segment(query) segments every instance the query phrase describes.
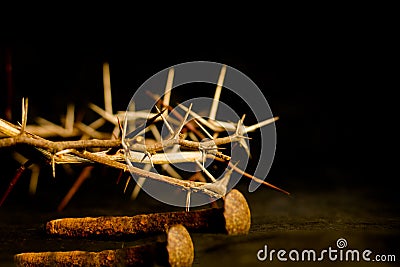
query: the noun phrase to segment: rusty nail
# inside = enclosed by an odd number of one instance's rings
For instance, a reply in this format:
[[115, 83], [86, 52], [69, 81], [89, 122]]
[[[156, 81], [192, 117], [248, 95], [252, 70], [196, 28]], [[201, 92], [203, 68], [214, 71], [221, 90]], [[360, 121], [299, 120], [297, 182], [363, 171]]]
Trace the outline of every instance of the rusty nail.
[[192, 266], [194, 258], [194, 247], [189, 233], [183, 225], [173, 225], [167, 231], [166, 242], [160, 242], [135, 246], [113, 250], [105, 250], [97, 252], [79, 251], [34, 252], [18, 254], [14, 256], [14, 261], [17, 266], [28, 266], [32, 267], [39, 266], [149, 266], [156, 264], [162, 266]]
[[189, 230], [204, 232], [224, 232], [230, 235], [247, 234], [250, 228], [251, 220], [251, 214], [245, 197], [236, 189], [232, 189], [223, 199], [223, 208], [207, 208], [185, 212], [173, 212], [142, 214], [133, 216], [108, 216], [96, 217], [74, 218], [66, 218], [58, 219], [47, 222], [46, 227], [47, 233], [51, 235], [71, 237], [100, 237], [104, 236], [109, 237], [115, 237], [145, 234], [163, 232], [166, 226], [170, 225], [181, 224]]

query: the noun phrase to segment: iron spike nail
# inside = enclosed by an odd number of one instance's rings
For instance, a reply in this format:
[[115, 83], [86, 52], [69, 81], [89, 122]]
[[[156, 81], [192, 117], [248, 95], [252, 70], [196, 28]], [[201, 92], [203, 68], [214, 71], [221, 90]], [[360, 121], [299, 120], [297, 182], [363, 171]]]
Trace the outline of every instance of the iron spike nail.
[[229, 235], [247, 234], [250, 228], [251, 218], [249, 207], [245, 198], [237, 189], [233, 189], [224, 197], [223, 208], [211, 208], [195, 210], [187, 212], [172, 212], [143, 214], [132, 216], [110, 216], [96, 217], [74, 218], [66, 218], [58, 219], [47, 222], [46, 227], [46, 231], [50, 235], [69, 237], [110, 237], [133, 236], [146, 234], [163, 232], [166, 225], [170, 225], [181, 224], [191, 231], [206, 232], [223, 232]]
[[28, 266], [32, 267], [41, 266], [106, 266], [153, 266], [155, 263], [158, 266], [192, 266], [194, 258], [194, 248], [192, 240], [188, 231], [181, 225], [173, 225], [167, 231], [166, 242], [159, 242], [135, 246], [112, 250], [105, 250], [97, 252], [81, 251], [67, 251], [45, 252], [36, 252], [16, 254], [14, 257], [14, 263], [18, 266]]

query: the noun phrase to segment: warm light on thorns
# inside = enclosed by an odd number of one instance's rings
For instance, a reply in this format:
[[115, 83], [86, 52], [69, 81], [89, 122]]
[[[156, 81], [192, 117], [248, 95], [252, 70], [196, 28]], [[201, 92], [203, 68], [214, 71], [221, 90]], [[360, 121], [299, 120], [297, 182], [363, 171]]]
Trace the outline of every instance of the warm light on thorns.
[[110, 74], [109, 64], [107, 62], [103, 64], [103, 79], [104, 95], [105, 111], [110, 114], [113, 114], [112, 103], [111, 85]]
[[[187, 107], [181, 104], [177, 105], [186, 113], [182, 115], [170, 106], [171, 95], [174, 79], [174, 68], [169, 69], [163, 99], [150, 92], [146, 92], [156, 100], [161, 110], [156, 105], [157, 113], [152, 113], [148, 110], [136, 110], [133, 102], [127, 111], [119, 111], [113, 114], [109, 63], [105, 62], [103, 66], [104, 109], [93, 103], [88, 106], [101, 117], [88, 125], [80, 121], [75, 121], [75, 112], [73, 103], [68, 105], [63, 126], [58, 125], [43, 118], [36, 118], [37, 125], [27, 125], [28, 99], [22, 98], [22, 117], [20, 127], [4, 120], [0, 119], [0, 133], [7, 137], [0, 139], [0, 148], [24, 144], [32, 146], [44, 156], [51, 167], [54, 178], [56, 164], [99, 164], [119, 169], [124, 172], [128, 170], [139, 178], [131, 195], [131, 199], [136, 199], [144, 182], [149, 179], [180, 187], [187, 192], [186, 209], [190, 208], [191, 192], [200, 192], [217, 199], [225, 195], [231, 172], [235, 171], [259, 183], [289, 195], [288, 192], [239, 169], [236, 165], [230, 162], [231, 158], [221, 152], [219, 146], [231, 143], [238, 143], [247, 153], [251, 157], [246, 134], [275, 122], [279, 117], [270, 118], [250, 126], [244, 124], [244, 115], [237, 123], [216, 119], [218, 107], [226, 74], [226, 65], [222, 65], [208, 119], [203, 118], [192, 110], [192, 103]], [[198, 174], [204, 173], [212, 183], [183, 180], [180, 174], [173, 168], [171, 164], [189, 162], [200, 167], [200, 171], [196, 168]], [[8, 189], [1, 199], [0, 204], [2, 204], [26, 167], [31, 166], [32, 172], [30, 191], [34, 192], [36, 188], [39, 169], [26, 160], [11, 181]], [[206, 158], [227, 162], [229, 167], [222, 179], [216, 180], [213, 176], [205, 167]], [[84, 169], [72, 187], [58, 207], [59, 212], [64, 208], [89, 174], [94, 165], [90, 165]], [[26, 130], [34, 129], [46, 136], [60, 136], [64, 138], [81, 137], [81, 140], [61, 141], [51, 141]], [[156, 123], [163, 123], [168, 129], [171, 136], [164, 141]], [[96, 130], [108, 122], [114, 124], [113, 133], [103, 133]], [[155, 164], [160, 165], [169, 176], [150, 171]], [[126, 191], [131, 180], [130, 175], [125, 183], [124, 192]], [[218, 138], [219, 133], [231, 132], [229, 136]], [[133, 163], [141, 163], [145, 164], [143, 168], [134, 167]], [[147, 122], [136, 128], [136, 125], [143, 122]], [[131, 133], [127, 133], [128, 122]], [[118, 124], [124, 119], [123, 125]], [[165, 116], [170, 111], [171, 116]], [[205, 140], [206, 135], [211, 140]], [[149, 139], [146, 135], [153, 135]], [[186, 131], [182, 131], [185, 126]]]
[[215, 120], [219, 102], [220, 97], [226, 73], [226, 65], [223, 65], [221, 69], [217, 84], [213, 101], [210, 111], [209, 118], [211, 120]]
[[[169, 69], [166, 85], [165, 90], [165, 91], [163, 99], [163, 104], [164, 106], [168, 106], [170, 102], [171, 92], [173, 86], [174, 72], [174, 68], [173, 68]], [[168, 110], [165, 110], [166, 114], [168, 114]]]
[[65, 127], [66, 131], [71, 133], [73, 132], [74, 122], [75, 121], [74, 116], [74, 111], [75, 109], [74, 104], [68, 104], [67, 109], [67, 111], [65, 119]]

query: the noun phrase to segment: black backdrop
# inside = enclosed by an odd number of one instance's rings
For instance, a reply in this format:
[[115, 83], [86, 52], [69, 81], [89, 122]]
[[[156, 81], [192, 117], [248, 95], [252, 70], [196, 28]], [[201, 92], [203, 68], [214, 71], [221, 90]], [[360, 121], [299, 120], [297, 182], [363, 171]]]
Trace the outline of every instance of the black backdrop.
[[[329, 191], [338, 189], [347, 191], [362, 190], [372, 197], [383, 199], [390, 205], [396, 206], [395, 174], [389, 170], [396, 155], [391, 138], [396, 120], [388, 119], [395, 112], [394, 97], [388, 94], [386, 89], [394, 89], [389, 81], [394, 77], [393, 71], [387, 68], [376, 51], [369, 55], [355, 47], [335, 49], [313, 47], [279, 52], [246, 47], [227, 49], [206, 50], [199, 46], [180, 47], [175, 49], [135, 47], [132, 43], [122, 44], [117, 42], [105, 45], [76, 43], [67, 45], [63, 43], [29, 44], [2, 44], [1, 49], [0, 117], [5, 118], [6, 106], [12, 103], [13, 123], [19, 120], [21, 97], [28, 97], [30, 102], [29, 119], [31, 123], [37, 115], [58, 123], [68, 103], [73, 102], [79, 107], [84, 107], [88, 101], [102, 105], [102, 65], [106, 60], [110, 65], [114, 110], [125, 110], [133, 90], [138, 87], [153, 74], [172, 65], [189, 61], [205, 60], [223, 63], [242, 71], [262, 89], [274, 114], [281, 117], [277, 124], [277, 147], [275, 160], [271, 169], [269, 181], [290, 191], [309, 190]], [[1, 169], [0, 188], [3, 193], [17, 165], [8, 155], [9, 149], [2, 149], [1, 154]], [[7, 77], [5, 69], [8, 59], [12, 64], [12, 89], [11, 102], [7, 102]], [[22, 181], [15, 189], [15, 194], [9, 197], [17, 202], [18, 194], [26, 194], [26, 187]]]

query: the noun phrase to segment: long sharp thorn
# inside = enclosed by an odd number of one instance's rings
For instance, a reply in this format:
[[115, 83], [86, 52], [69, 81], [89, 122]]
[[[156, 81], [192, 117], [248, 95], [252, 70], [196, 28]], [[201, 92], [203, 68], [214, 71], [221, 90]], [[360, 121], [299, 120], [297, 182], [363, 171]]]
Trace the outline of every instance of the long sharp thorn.
[[204, 128], [204, 126], [199, 123], [197, 119], [194, 119], [195, 123], [203, 130], [210, 139], [214, 139], [212, 135]]
[[[230, 180], [233, 171], [232, 167], [231, 169], [227, 170], [225, 174], [222, 179], [219, 180], [218, 183], [221, 188], [223, 191], [223, 195], [225, 195], [227, 190], [228, 184]], [[239, 162], [237, 162], [233, 165], [236, 167]]]
[[74, 119], [75, 121], [74, 114], [74, 104], [68, 104], [67, 109], [67, 110], [65, 118], [65, 127], [66, 131], [70, 132], [71, 133], [73, 132], [74, 124]]
[[145, 124], [148, 125], [153, 124], [154, 121], [163, 114], [166, 109], [165, 108], [163, 109], [157, 114], [147, 120]]
[[132, 176], [129, 176], [126, 182], [123, 192], [126, 193], [126, 190], [130, 181], [131, 177]]
[[10, 182], [9, 186], [6, 191], [3, 195], [0, 201], [0, 206], [2, 206], [2, 205], [8, 196], [19, 179], [23, 173], [26, 169], [28, 167], [34, 163], [30, 160], [27, 160], [24, 164], [20, 166], [16, 172], [16, 173]]
[[152, 167], [154, 168], [154, 166], [151, 156], [150, 152], [147, 151], [143, 154], [145, 154], [142, 159], [141, 162], [143, 162], [143, 160], [147, 157], [148, 157]]
[[[162, 115], [160, 115], [163, 121], [170, 133], [171, 134], [172, 134], [173, 136], [174, 132], [172, 128], [166, 119], [157, 106], [154, 107], [156, 108], [158, 113], [160, 114]], [[168, 109], [164, 109], [164, 111], [166, 110]]]
[[257, 182], [258, 183], [265, 185], [271, 188], [281, 192], [287, 195], [290, 195], [290, 193], [276, 186], [258, 178], [242, 170], [234, 165], [230, 162], [229, 161], [229, 166], [237, 172], [244, 176]]
[[147, 154], [151, 165], [154, 169], [154, 163], [153, 162], [151, 153], [147, 152]]
[[[127, 117], [127, 112], [135, 112], [135, 102], [133, 101], [131, 101], [128, 107], [128, 111], [125, 111], [125, 117]], [[134, 128], [136, 128], [136, 118], [135, 117], [131, 118], [131, 119], [129, 123], [129, 127], [133, 129]]]
[[189, 106], [189, 107], [187, 111], [179, 128], [175, 134], [174, 138], [176, 139], [179, 138], [179, 135], [181, 131], [186, 123], [188, 117], [190, 113], [192, 106], [192, 102]]
[[124, 133], [124, 131], [119, 118], [117, 117], [118, 126], [121, 133]]
[[51, 156], [51, 160], [52, 172], [53, 178], [55, 178], [55, 155], [53, 155]]
[[145, 152], [144, 155], [141, 160], [142, 163], [147, 156], [147, 154]]
[[[216, 181], [212, 183], [208, 183], [204, 185], [201, 186], [204, 188], [206, 188], [213, 191], [221, 196], [223, 196], [225, 195], [227, 191], [227, 187], [230, 180], [233, 169], [230, 169], [226, 171], [224, 175], [221, 179]], [[234, 166], [235, 166], [239, 163], [237, 161]]]
[[[244, 122], [245, 114], [244, 114], [240, 120], [239, 120], [237, 124], [236, 135], [241, 137], [245, 137], [243, 135], [245, 132], [245, 127], [243, 123]], [[241, 138], [239, 141], [240, 146], [244, 148], [248, 157], [251, 157], [250, 150], [247, 143], [246, 144], [245, 138]]]
[[84, 181], [89, 177], [94, 166], [86, 166], [81, 172], [77, 179], [76, 180], [73, 185], [60, 203], [57, 208], [57, 211], [62, 211], [69, 202], [74, 195], [81, 186]]
[[188, 213], [190, 208], [191, 194], [191, 190], [188, 190], [187, 194], [186, 203], [186, 210]]
[[272, 123], [278, 120], [280, 118], [278, 117], [275, 117], [268, 119], [256, 124], [253, 124], [255, 125], [245, 127], [245, 133], [254, 131], [255, 130], [262, 127]]
[[[210, 128], [210, 129], [214, 131], [219, 130], [214, 125], [203, 118], [198, 114], [193, 111], [190, 111], [190, 115], [195, 118], [199, 120], [199, 122], [203, 123], [205, 125]], [[179, 107], [185, 111], [188, 111], [188, 108], [183, 105], [179, 105], [178, 107]]]
[[236, 131], [236, 135], [240, 135], [239, 136], [243, 135], [244, 131], [244, 129], [245, 129], [243, 124], [245, 116], [245, 115], [244, 113], [241, 119], [240, 118], [237, 124]]
[[105, 119], [115, 125], [117, 124], [117, 122], [114, 115], [110, 113], [109, 113], [103, 109], [96, 105], [92, 103], [89, 103], [89, 107], [94, 111], [104, 118]]
[[202, 165], [204, 169], [205, 167], [204, 168], [205, 164], [205, 163], [207, 155], [205, 151], [202, 151]]
[[125, 116], [124, 121], [122, 132], [122, 143], [121, 141], [122, 147], [126, 150], [128, 150], [128, 146], [125, 141], [126, 136], [127, 122], [127, 116]]
[[21, 134], [25, 132], [27, 121], [28, 104], [28, 99], [23, 98], [22, 101], [22, 113], [21, 130], [20, 132]]
[[112, 103], [111, 85], [110, 78], [110, 72], [109, 65], [106, 61], [103, 65], [103, 81], [104, 93], [105, 111], [110, 114], [113, 114]]
[[197, 160], [196, 161], [197, 165], [203, 170], [210, 179], [214, 184], [217, 181], [209, 171]]
[[149, 128], [153, 135], [156, 141], [161, 141], [161, 135], [159, 131], [155, 125], [153, 124], [152, 126], [151, 124]]
[[40, 172], [40, 168], [39, 165], [35, 164], [33, 164], [28, 168], [31, 169], [31, 176], [29, 186], [29, 194], [31, 195], [35, 195], [36, 193], [37, 186]]
[[[147, 179], [143, 177], [139, 177], [136, 182], [136, 184], [133, 190], [131, 195], [131, 199], [134, 200], [136, 199], [140, 191], [146, 180]], [[146, 164], [143, 168], [143, 170], [148, 171], [150, 171], [151, 167], [151, 165], [150, 164]]]
[[124, 172], [122, 171], [121, 170], [117, 178], [116, 183], [118, 185]]
[[144, 123], [133, 131], [131, 133], [127, 134], [125, 138], [129, 139], [134, 137], [143, 130], [153, 123], [157, 118], [161, 116], [165, 109], [164, 109], [156, 115], [149, 119]]
[[226, 73], [226, 65], [223, 65], [221, 69], [217, 85], [215, 92], [214, 99], [213, 97], [213, 102], [211, 107], [209, 116], [209, 120], [215, 120], [219, 102], [220, 96]]
[[169, 106], [171, 93], [172, 88], [173, 84], [174, 74], [174, 68], [170, 68], [172, 69], [169, 69], [166, 86], [165, 87], [165, 91], [163, 99], [163, 103], [162, 101], [164, 107]]

